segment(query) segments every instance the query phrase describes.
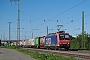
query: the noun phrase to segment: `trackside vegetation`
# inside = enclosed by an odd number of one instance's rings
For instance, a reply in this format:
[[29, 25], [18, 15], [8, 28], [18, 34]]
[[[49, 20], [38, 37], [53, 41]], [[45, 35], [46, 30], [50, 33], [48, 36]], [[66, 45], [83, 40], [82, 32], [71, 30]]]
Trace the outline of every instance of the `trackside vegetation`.
[[89, 34], [85, 32], [84, 35], [83, 44], [82, 41], [82, 34], [79, 34], [75, 37], [70, 36], [71, 40], [70, 38], [71, 41], [70, 42], [70, 48], [73, 49], [82, 49], [82, 43], [83, 45], [83, 49], [86, 50], [90, 50], [90, 34]]
[[36, 60], [80, 60], [82, 59], [77, 59], [73, 57], [69, 57], [61, 56], [62, 55], [58, 56], [60, 55], [47, 54], [40, 54], [39, 52], [35, 51], [34, 52], [20, 48], [18, 48], [15, 46], [5, 46], [2, 48], [7, 48], [16, 50], [22, 53], [30, 56], [30, 57], [35, 59]]

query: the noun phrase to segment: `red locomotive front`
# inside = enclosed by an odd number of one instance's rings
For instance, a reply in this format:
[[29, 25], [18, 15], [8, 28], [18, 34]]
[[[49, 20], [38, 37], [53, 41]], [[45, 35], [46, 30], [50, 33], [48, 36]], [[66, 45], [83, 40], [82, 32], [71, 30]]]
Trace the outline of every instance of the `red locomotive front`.
[[65, 31], [61, 31], [56, 33], [58, 42], [58, 47], [59, 45], [61, 49], [62, 48], [69, 49], [70, 47], [70, 39], [69, 34], [64, 32]]

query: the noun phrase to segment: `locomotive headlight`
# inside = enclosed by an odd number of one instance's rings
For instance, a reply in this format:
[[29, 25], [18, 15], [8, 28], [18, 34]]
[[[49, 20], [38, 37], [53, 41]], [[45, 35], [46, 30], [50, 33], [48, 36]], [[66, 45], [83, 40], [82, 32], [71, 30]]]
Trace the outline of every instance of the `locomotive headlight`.
[[60, 44], [62, 44], [61, 42]]
[[71, 43], [66, 43], [69, 44]]

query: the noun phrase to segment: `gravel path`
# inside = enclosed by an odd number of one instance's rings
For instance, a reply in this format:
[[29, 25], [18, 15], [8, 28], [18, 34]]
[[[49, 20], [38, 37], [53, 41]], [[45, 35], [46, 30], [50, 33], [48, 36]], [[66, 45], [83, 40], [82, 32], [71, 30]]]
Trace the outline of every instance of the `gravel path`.
[[0, 49], [0, 60], [36, 60], [34, 59], [29, 56], [23, 54], [17, 51], [9, 49], [1, 48]]

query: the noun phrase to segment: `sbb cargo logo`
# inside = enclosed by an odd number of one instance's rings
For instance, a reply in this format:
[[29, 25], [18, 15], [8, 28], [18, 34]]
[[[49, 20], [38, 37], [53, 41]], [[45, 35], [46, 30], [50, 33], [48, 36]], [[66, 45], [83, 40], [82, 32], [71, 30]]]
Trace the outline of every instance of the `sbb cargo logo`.
[[46, 44], [51, 44], [51, 38], [46, 38]]

